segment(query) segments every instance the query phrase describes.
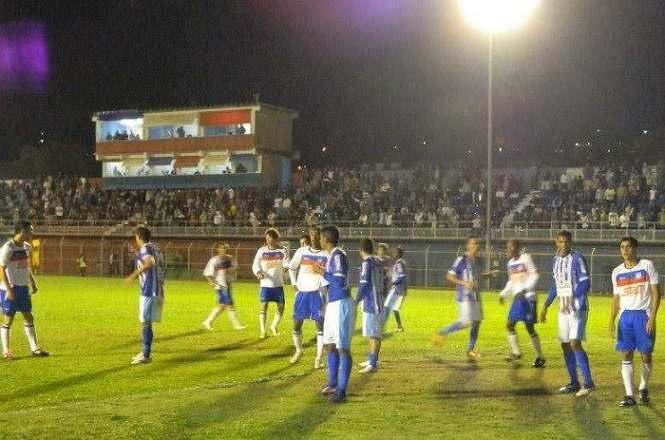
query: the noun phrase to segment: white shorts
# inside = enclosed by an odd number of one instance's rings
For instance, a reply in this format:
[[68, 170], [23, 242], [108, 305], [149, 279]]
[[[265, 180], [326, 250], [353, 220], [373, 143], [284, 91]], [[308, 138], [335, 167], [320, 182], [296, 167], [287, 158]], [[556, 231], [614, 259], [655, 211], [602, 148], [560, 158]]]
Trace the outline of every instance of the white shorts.
[[323, 344], [335, 344], [337, 348], [346, 350], [350, 349], [352, 336], [354, 331], [355, 319], [355, 301], [350, 297], [327, 303], [325, 310], [323, 336]]
[[149, 297], [141, 295], [139, 303], [139, 322], [144, 323], [161, 322], [164, 302], [164, 297], [162, 296]]
[[558, 320], [559, 338], [562, 343], [568, 343], [571, 339], [580, 340], [585, 340], [585, 331], [588, 313], [588, 310], [582, 310], [569, 313], [559, 312]]
[[362, 326], [362, 334], [364, 337], [376, 339], [381, 339], [383, 331], [385, 313], [372, 313], [362, 312], [363, 317]]
[[391, 291], [388, 295], [384, 304], [384, 307], [390, 310], [395, 311], [400, 311], [404, 297], [404, 295]]
[[483, 318], [481, 302], [479, 301], [458, 301], [459, 321], [466, 323], [474, 321], [481, 321]]

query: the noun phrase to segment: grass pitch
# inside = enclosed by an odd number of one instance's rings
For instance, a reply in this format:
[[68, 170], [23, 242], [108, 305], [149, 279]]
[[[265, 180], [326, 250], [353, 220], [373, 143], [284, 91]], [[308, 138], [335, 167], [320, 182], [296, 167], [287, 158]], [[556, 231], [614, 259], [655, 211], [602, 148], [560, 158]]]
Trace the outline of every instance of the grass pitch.
[[[315, 347], [310, 342], [299, 365], [290, 366], [292, 324], [288, 317], [281, 323], [282, 335], [261, 341], [257, 337], [258, 304], [256, 283], [235, 283], [233, 292], [240, 318], [249, 326], [247, 330], [232, 331], [226, 315], [220, 317], [213, 332], [203, 331], [200, 324], [214, 304], [214, 295], [204, 282], [169, 281], [163, 322], [155, 327], [154, 363], [130, 367], [130, 358], [140, 350], [136, 285], [126, 286], [121, 280], [98, 278], [41, 277], [39, 294], [33, 298], [38, 336], [52, 358], [30, 358], [20, 316], [16, 319], [11, 340], [17, 360], [0, 364], [3, 386], [0, 401], [0, 439], [166, 438], [308, 438], [383, 439], [389, 438], [520, 439], [585, 439], [665, 438], [665, 364], [661, 361], [662, 341], [657, 341], [651, 386], [652, 404], [623, 410], [615, 405], [623, 395], [619, 359], [607, 334], [608, 298], [593, 298], [586, 346], [598, 389], [591, 397], [582, 400], [556, 394], [556, 388], [568, 382], [556, 336], [556, 309], [550, 310], [549, 322], [538, 327], [548, 361], [544, 371], [530, 368], [533, 353], [524, 327], [517, 327], [525, 358], [517, 368], [501, 360], [507, 351], [504, 323], [509, 307], [499, 305], [494, 294], [485, 293], [485, 315], [478, 346], [483, 358], [476, 364], [465, 363], [463, 356], [468, 332], [454, 334], [440, 351], [433, 351], [430, 338], [435, 329], [455, 319], [456, 311], [451, 292], [411, 290], [403, 308], [404, 333], [391, 333], [385, 341], [379, 373], [366, 376], [352, 374], [348, 403], [334, 407], [317, 394], [326, 379], [325, 370], [312, 370]], [[366, 340], [357, 334], [353, 344], [354, 364], [365, 359]], [[294, 290], [287, 287], [287, 317], [291, 314]], [[315, 334], [312, 323], [304, 324], [305, 341]], [[391, 318], [386, 331], [393, 332], [395, 323]], [[639, 362], [636, 362], [635, 385], [639, 377]]]

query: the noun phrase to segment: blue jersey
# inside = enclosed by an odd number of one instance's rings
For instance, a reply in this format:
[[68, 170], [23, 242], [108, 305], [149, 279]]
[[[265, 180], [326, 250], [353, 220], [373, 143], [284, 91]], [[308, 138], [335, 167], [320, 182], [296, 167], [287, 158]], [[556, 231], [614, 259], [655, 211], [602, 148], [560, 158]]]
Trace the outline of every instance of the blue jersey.
[[[455, 276], [458, 280], [479, 282], [479, 274], [478, 269], [480, 262], [476, 259], [470, 258], [466, 255], [463, 255], [457, 258], [449, 270], [448, 273]], [[468, 289], [458, 283], [456, 286], [456, 301], [479, 301], [479, 296], [478, 287], [472, 289]]]
[[356, 300], [359, 304], [362, 300], [363, 306], [363, 311], [367, 313], [378, 313], [382, 310], [384, 299], [385, 275], [382, 263], [377, 257], [369, 256], [362, 263], [357, 297]]
[[335, 248], [329, 253], [326, 265], [326, 270], [323, 277], [328, 284], [328, 302], [331, 302], [350, 297], [350, 291], [348, 285], [349, 266], [347, 257], [344, 251], [338, 248]]
[[141, 269], [145, 263], [146, 259], [153, 259], [153, 266], [139, 275], [140, 291], [141, 296], [149, 297], [164, 296], [163, 286], [164, 282], [164, 263], [161, 252], [155, 244], [149, 242], [145, 244], [140, 248], [136, 264], [137, 269]]
[[586, 263], [583, 256], [579, 252], [573, 251], [565, 256], [555, 256], [553, 260], [552, 281], [547, 299], [545, 305], [549, 306], [557, 296], [559, 296], [562, 310], [566, 308], [576, 310], [588, 310], [588, 306], [587, 295], [590, 288], [589, 276], [586, 267]]

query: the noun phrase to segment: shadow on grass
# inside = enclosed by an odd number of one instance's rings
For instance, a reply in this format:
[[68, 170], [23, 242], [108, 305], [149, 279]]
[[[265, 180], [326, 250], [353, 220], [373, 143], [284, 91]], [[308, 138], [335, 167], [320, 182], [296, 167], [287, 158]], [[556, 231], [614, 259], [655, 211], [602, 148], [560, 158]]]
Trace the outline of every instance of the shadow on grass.
[[639, 406], [633, 406], [632, 410], [635, 416], [639, 421], [641, 426], [648, 432], [650, 438], [657, 439], [661, 439], [665, 438], [665, 434], [662, 430], [662, 424], [658, 425], [661, 429], [657, 429], [653, 422], [642, 412], [646, 409], [650, 409], [652, 413], [658, 416], [662, 421], [663, 417], [662, 414], [658, 412], [655, 408]]
[[106, 376], [130, 368], [127, 364], [93, 372], [72, 376], [48, 383], [36, 385], [29, 387], [16, 390], [13, 393], [5, 394], [0, 400], [3, 404], [20, 398], [29, 397], [33, 397], [39, 395], [57, 391], [97, 380]]
[[581, 431], [583, 432], [585, 438], [600, 438], [604, 440], [612, 440], [618, 438], [614, 432], [608, 427], [603, 419], [603, 411], [604, 407], [599, 404], [595, 397], [592, 395], [586, 398], [579, 398], [571, 397], [574, 399], [573, 408], [574, 418]]
[[[158, 329], [156, 332], [154, 343], [157, 344], [189, 337], [203, 334], [210, 332], [203, 329], [198, 329], [163, 337], [160, 337]], [[140, 338], [140, 333], [137, 329], [137, 337], [124, 343], [118, 345], [111, 348], [113, 350], [117, 349], [121, 349], [133, 346], [140, 346], [141, 343]]]

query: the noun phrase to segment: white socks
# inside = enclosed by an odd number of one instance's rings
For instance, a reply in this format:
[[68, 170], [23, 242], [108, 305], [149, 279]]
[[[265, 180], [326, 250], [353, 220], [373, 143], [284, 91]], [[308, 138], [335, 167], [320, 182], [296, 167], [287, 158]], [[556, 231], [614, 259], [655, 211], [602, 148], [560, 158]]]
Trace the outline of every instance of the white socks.
[[209, 325], [211, 326], [221, 313], [222, 309], [215, 307], [211, 312], [205, 322]]
[[536, 357], [539, 358], [544, 359], [544, 358], [540, 341], [538, 334], [534, 333], [531, 337], [531, 341], [533, 346], [536, 353]]
[[303, 333], [294, 331], [293, 334], [293, 341], [296, 352], [301, 353], [303, 352], [302, 335], [302, 334]]
[[277, 331], [277, 328], [281, 320], [282, 316], [278, 311], [274, 316], [272, 323], [271, 328], [275, 333], [279, 333]]
[[521, 354], [520, 348], [517, 341], [517, 337], [516, 333], [508, 333], [508, 341], [511, 349], [511, 353], [516, 356], [520, 356]]
[[230, 320], [234, 329], [239, 329], [243, 327], [238, 318], [237, 317], [235, 310], [231, 309], [230, 308], [227, 312]]
[[321, 359], [323, 354], [323, 332], [318, 332], [317, 335], [317, 346], [316, 359]]
[[648, 384], [651, 373], [652, 367], [652, 363], [644, 363], [643, 361], [642, 365], [641, 374], [641, 379], [639, 387], [639, 390], [647, 389], [648, 388]]
[[633, 374], [633, 361], [622, 361], [622, 365], [621, 372], [623, 380], [626, 393], [626, 396], [633, 396], [632, 380]]
[[24, 327], [25, 333], [27, 337], [30, 347], [31, 351], [33, 352], [39, 349], [39, 347], [37, 343], [36, 332], [34, 326], [34, 324], [25, 324]]
[[0, 328], [0, 337], [2, 345], [3, 350], [3, 354], [5, 354], [9, 353], [9, 344], [10, 328], [4, 325], [3, 324]]
[[266, 312], [262, 311], [259, 315], [259, 319], [260, 333], [261, 335], [265, 335], [266, 327]]

